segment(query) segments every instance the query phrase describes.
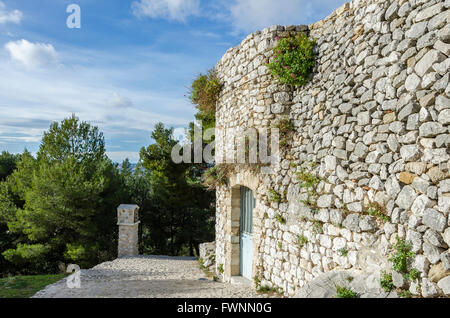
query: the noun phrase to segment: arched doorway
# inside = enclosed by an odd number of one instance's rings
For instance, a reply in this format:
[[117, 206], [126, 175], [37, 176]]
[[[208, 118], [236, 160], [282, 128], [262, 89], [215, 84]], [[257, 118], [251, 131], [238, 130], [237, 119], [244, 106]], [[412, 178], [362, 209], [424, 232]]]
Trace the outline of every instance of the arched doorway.
[[250, 280], [252, 279], [252, 275], [253, 243], [253, 211], [255, 207], [255, 199], [252, 190], [246, 187], [242, 186], [240, 189], [240, 263], [240, 275]]

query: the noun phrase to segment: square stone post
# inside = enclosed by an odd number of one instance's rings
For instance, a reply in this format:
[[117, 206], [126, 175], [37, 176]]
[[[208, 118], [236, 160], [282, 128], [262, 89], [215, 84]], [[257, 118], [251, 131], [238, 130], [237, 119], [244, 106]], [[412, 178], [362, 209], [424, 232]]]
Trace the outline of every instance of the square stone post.
[[136, 256], [139, 254], [138, 249], [138, 237], [139, 223], [140, 223], [138, 214], [139, 208], [137, 205], [126, 205], [122, 204], [117, 208], [118, 216], [119, 235], [118, 240], [118, 257], [121, 258], [121, 257]]

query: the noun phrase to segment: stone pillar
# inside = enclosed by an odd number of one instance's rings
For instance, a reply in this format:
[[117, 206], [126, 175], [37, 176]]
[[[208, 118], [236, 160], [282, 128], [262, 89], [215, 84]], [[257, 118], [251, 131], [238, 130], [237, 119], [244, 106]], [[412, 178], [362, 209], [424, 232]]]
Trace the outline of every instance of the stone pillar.
[[117, 208], [118, 214], [119, 237], [118, 240], [118, 257], [138, 256], [138, 235], [139, 223], [140, 223], [138, 215], [139, 207], [136, 205], [126, 205], [122, 204]]

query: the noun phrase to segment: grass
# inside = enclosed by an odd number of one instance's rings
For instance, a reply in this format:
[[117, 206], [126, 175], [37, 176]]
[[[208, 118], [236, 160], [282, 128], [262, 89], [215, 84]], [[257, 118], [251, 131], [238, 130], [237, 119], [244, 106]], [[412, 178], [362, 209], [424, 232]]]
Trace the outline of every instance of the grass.
[[60, 280], [66, 277], [63, 273], [58, 275], [46, 275], [24, 276], [17, 276], [5, 278], [0, 278], [0, 298], [28, 298], [32, 296], [37, 292], [43, 289], [48, 285], [55, 283]]

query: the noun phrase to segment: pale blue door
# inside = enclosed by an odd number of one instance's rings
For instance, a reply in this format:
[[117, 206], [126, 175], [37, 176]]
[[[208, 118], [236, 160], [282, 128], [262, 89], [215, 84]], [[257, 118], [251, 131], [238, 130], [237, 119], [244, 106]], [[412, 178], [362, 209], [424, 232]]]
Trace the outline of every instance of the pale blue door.
[[251, 280], [252, 278], [252, 268], [253, 246], [253, 241], [252, 237], [253, 229], [253, 210], [255, 206], [255, 200], [253, 194], [251, 190], [245, 187], [241, 187], [241, 207], [240, 230], [240, 268], [241, 276]]

